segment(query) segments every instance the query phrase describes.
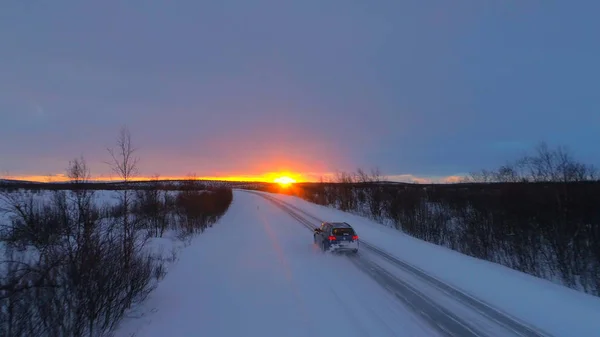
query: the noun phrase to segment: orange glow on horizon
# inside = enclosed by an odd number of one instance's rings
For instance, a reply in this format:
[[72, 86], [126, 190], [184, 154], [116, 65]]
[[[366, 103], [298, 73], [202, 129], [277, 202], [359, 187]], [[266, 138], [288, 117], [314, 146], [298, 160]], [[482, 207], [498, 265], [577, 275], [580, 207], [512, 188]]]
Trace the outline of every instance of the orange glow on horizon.
[[[310, 179], [310, 177], [300, 174], [295, 174], [288, 172], [273, 172], [260, 175], [246, 175], [224, 176], [144, 176], [132, 177], [130, 181], [147, 181], [156, 179], [161, 180], [188, 180], [192, 179], [199, 180], [223, 181], [238, 182], [257, 182], [278, 183], [288, 185], [297, 182], [305, 182], [316, 181], [319, 179]], [[0, 179], [17, 180], [35, 182], [68, 182], [71, 180], [64, 174], [56, 174], [54, 175], [10, 175], [0, 176]], [[89, 181], [95, 182], [102, 181], [122, 181], [122, 178], [111, 176], [99, 176], [90, 178]]]
[[[300, 183], [326, 181], [335, 181], [335, 173], [295, 173], [287, 172], [270, 172], [257, 175], [228, 175], [202, 176], [140, 176], [131, 178], [131, 181], [150, 181], [155, 179], [162, 180], [188, 180], [192, 179], [201, 180], [239, 182], [253, 182], [276, 183], [283, 187], [287, 187], [294, 183]], [[442, 177], [419, 177], [411, 175], [389, 176], [390, 181], [412, 182], [420, 184], [443, 183], [458, 183], [465, 177], [457, 175], [453, 175]], [[51, 182], [68, 182], [71, 180], [64, 174], [55, 174], [53, 175], [0, 175], [0, 179], [4, 179], [46, 183]], [[95, 176], [88, 180], [95, 182], [116, 182], [123, 180], [114, 176]]]

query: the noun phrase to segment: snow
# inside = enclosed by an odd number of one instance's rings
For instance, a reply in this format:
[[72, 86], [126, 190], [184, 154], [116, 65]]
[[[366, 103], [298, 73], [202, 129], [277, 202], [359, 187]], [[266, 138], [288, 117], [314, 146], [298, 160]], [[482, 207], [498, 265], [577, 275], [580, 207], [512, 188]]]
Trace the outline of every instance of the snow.
[[466, 292], [522, 320], [530, 323], [556, 336], [600, 336], [600, 298], [559, 285], [497, 264], [467, 256], [458, 252], [414, 238], [394, 229], [382, 225], [363, 217], [311, 203], [294, 196], [272, 195], [306, 211], [324, 221], [345, 221], [352, 225], [361, 239], [449, 284]]
[[[233, 203], [226, 214], [215, 225], [185, 244], [170, 230], [163, 238], [151, 238], [146, 247], [169, 261], [168, 272], [145, 302], [127, 313], [114, 337], [193, 336], [379, 336], [438, 336], [437, 332], [410, 309], [406, 307], [368, 276], [356, 268], [349, 259], [322, 253], [312, 242], [312, 234], [296, 220], [263, 198], [243, 191], [235, 191]], [[354, 227], [361, 239], [418, 268], [522, 320], [530, 323], [555, 336], [600, 336], [600, 298], [587, 294], [489, 262], [467, 256], [454, 251], [419, 240], [360, 216], [313, 204], [293, 196], [273, 195], [323, 220], [348, 222]], [[413, 275], [397, 270], [394, 265], [382, 260], [376, 263], [442, 304], [451, 307], [453, 312], [474, 325], [485, 324], [475, 312], [470, 312], [451, 301], [438, 289], [425, 285]], [[96, 191], [96, 203], [114, 202], [115, 191]], [[47, 198], [50, 194], [38, 193], [38, 197]]]
[[191, 245], [181, 251], [180, 258], [138, 311], [138, 316], [124, 319], [115, 337], [142, 336], [246, 336], [250, 337], [275, 336], [281, 337], [290, 336], [437, 336], [436, 332], [367, 276], [355, 268], [347, 259], [323, 253], [312, 244], [312, 234], [291, 217], [262, 198], [236, 190], [231, 208], [217, 224], [192, 240]]

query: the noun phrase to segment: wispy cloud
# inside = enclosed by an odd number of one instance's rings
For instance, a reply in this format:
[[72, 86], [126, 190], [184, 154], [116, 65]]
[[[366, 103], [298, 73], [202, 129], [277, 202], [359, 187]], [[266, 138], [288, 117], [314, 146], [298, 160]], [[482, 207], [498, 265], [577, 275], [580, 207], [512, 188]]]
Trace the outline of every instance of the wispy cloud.
[[400, 182], [417, 183], [421, 184], [440, 183], [457, 183], [461, 181], [466, 175], [460, 175], [438, 176], [418, 176], [410, 174], [403, 174], [399, 175], [392, 175], [386, 176], [386, 179], [390, 181]]

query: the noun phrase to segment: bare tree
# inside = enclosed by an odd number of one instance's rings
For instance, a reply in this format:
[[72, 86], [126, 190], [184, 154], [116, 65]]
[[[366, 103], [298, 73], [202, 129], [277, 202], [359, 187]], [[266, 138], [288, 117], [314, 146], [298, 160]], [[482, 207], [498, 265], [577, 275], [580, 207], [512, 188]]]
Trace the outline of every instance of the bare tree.
[[[114, 148], [107, 148], [112, 160], [108, 163], [113, 171], [123, 180], [123, 189], [120, 195], [121, 222], [122, 226], [121, 230], [122, 246], [124, 257], [125, 272], [129, 272], [130, 258], [133, 258], [135, 247], [135, 227], [131, 218], [131, 209], [133, 202], [128, 184], [131, 180], [138, 172], [138, 166], [139, 158], [135, 156], [136, 149], [133, 145], [129, 129], [124, 125], [120, 130]], [[133, 299], [129, 298], [129, 302]]]
[[129, 129], [124, 125], [120, 130], [117, 139], [115, 148], [106, 148], [111, 156], [112, 161], [108, 163], [113, 171], [125, 182], [129, 182], [138, 172], [138, 164], [139, 158], [135, 157], [135, 152], [137, 149], [133, 146]]
[[112, 160], [108, 163], [113, 171], [121, 178], [124, 184], [122, 193], [121, 194], [121, 201], [123, 224], [124, 238], [125, 242], [131, 239], [132, 230], [129, 217], [131, 204], [129, 187], [128, 184], [138, 171], [138, 166], [139, 158], [134, 156], [137, 149], [133, 146], [130, 133], [127, 127], [123, 126], [120, 130], [116, 142], [116, 146], [113, 148], [107, 148]]
[[169, 204], [171, 204], [171, 198], [165, 189], [163, 185], [159, 180], [159, 176], [155, 175], [150, 181], [146, 188], [137, 191], [136, 204], [135, 208], [136, 214], [142, 218], [146, 223], [146, 228], [156, 237], [162, 237], [168, 225]]
[[376, 168], [372, 168], [370, 173], [371, 181], [374, 182], [381, 182], [383, 179], [383, 175], [379, 167], [374, 167]]
[[66, 171], [67, 176], [73, 186], [72, 189], [72, 193], [74, 197], [77, 210], [78, 220], [77, 224], [84, 225], [89, 224], [88, 217], [91, 215], [88, 211], [92, 208], [91, 205], [93, 201], [94, 191], [88, 189], [86, 185], [91, 180], [91, 173], [83, 156], [81, 156], [69, 162], [69, 165]]
[[592, 166], [576, 161], [569, 149], [563, 146], [559, 146], [552, 150], [547, 143], [543, 142], [537, 146], [533, 155], [527, 156], [517, 162], [524, 168], [531, 181], [568, 182], [572, 182], [589, 180], [593, 180], [597, 170]]
[[382, 195], [382, 190], [378, 183], [383, 180], [383, 176], [379, 168], [375, 167], [368, 172], [360, 168], [357, 170], [356, 177], [356, 181], [367, 186], [359, 187], [357, 188], [356, 195], [361, 203], [365, 203], [368, 209], [366, 210], [369, 216], [375, 219], [380, 219], [383, 204]]
[[486, 183], [493, 182], [495, 178], [495, 172], [489, 170], [483, 169], [483, 170], [471, 173], [463, 179], [463, 182], [468, 183]]
[[355, 175], [351, 173], [342, 171], [338, 171], [336, 174], [336, 183], [335, 188], [336, 192], [334, 195], [340, 209], [345, 211], [354, 210], [356, 202], [355, 198], [353, 194], [353, 189], [352, 184], [355, 183], [356, 179]]
[[365, 183], [370, 182], [370, 177], [368, 173], [361, 168], [360, 167], [357, 171], [356, 176], [356, 180], [360, 183]]
[[517, 182], [522, 181], [525, 179], [520, 173], [518, 167], [510, 164], [507, 164], [500, 167], [497, 172], [494, 173], [494, 181], [501, 182]]
[[555, 148], [550, 148], [546, 142], [541, 142], [535, 149], [533, 154], [525, 156], [512, 163], [508, 163], [502, 166], [497, 170], [488, 171], [484, 170], [470, 174], [463, 182], [474, 182], [478, 183], [493, 182], [562, 182], [564, 183], [599, 179], [597, 169], [593, 166], [578, 162], [567, 148], [563, 146], [559, 146]]
[[600, 172], [597, 167], [593, 166], [594, 165], [589, 165], [588, 168], [589, 172], [589, 176], [590, 180], [595, 181], [600, 181]]
[[83, 156], [78, 157], [80, 158], [75, 158], [74, 160], [70, 161], [67, 170], [67, 176], [71, 182], [76, 184], [80, 184], [88, 182], [91, 178], [91, 173]]
[[335, 181], [338, 183], [343, 184], [348, 184], [353, 183], [355, 182], [355, 178], [352, 173], [350, 173], [343, 171], [339, 171], [337, 172], [336, 173], [336, 177]]

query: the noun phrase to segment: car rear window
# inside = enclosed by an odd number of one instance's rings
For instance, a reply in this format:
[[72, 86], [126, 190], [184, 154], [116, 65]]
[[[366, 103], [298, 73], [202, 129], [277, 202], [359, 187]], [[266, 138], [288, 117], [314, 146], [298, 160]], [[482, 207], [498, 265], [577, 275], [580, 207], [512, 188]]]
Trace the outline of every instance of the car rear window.
[[354, 235], [354, 232], [352, 228], [335, 228], [332, 230], [332, 234], [335, 236], [350, 235]]

